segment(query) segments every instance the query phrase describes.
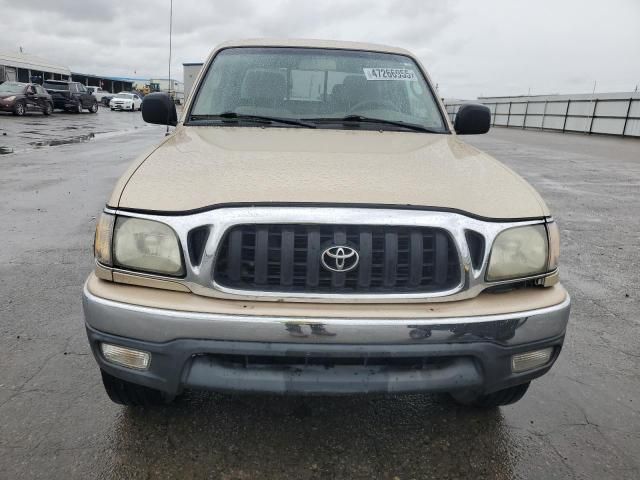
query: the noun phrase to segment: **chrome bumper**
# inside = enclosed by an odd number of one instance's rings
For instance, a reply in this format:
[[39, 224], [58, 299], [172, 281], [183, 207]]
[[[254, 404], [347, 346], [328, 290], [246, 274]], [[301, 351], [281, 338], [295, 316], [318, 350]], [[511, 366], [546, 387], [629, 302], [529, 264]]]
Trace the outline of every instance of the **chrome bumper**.
[[570, 310], [570, 300], [569, 296], [560, 304], [539, 309], [507, 314], [464, 317], [399, 319], [299, 318], [212, 314], [152, 308], [113, 301], [94, 296], [85, 286], [83, 294], [83, 304], [86, 322], [92, 328], [112, 335], [152, 342], [166, 342], [180, 338], [277, 343], [360, 344], [427, 344], [461, 342], [491, 342], [507, 346], [519, 345], [560, 336], [565, 332]]
[[[95, 297], [85, 286], [83, 301], [88, 337], [95, 357], [101, 369], [117, 377], [175, 395], [187, 388], [260, 393], [333, 394], [408, 392], [449, 392], [460, 390], [491, 392], [529, 381], [542, 375], [552, 366], [561, 349], [570, 309], [569, 296], [559, 305], [511, 314], [453, 318], [399, 319], [295, 318], [208, 314], [143, 307]], [[102, 342], [149, 352], [152, 356], [149, 371], [137, 371], [109, 363], [99, 351]], [[553, 348], [553, 357], [547, 365], [523, 373], [511, 372], [511, 359], [514, 354], [548, 347]], [[368, 365], [367, 358], [404, 358], [437, 362], [414, 369], [393, 366]], [[298, 366], [301, 358], [355, 358], [363, 363], [328, 368], [318, 365]], [[265, 364], [253, 365], [248, 362], [275, 357], [294, 362], [288, 366]], [[247, 360], [247, 365], [229, 364], [229, 357]]]

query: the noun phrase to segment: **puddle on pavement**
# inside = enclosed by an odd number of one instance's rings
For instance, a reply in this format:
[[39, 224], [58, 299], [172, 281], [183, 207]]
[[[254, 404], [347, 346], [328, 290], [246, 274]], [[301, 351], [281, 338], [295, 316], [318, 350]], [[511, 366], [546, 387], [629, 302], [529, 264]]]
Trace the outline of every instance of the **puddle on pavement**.
[[69, 144], [80, 143], [88, 141], [95, 137], [95, 133], [88, 133], [90, 134], [81, 135], [67, 138], [59, 139], [44, 140], [33, 142], [28, 143], [35, 147], [56, 146]]
[[88, 115], [76, 116], [69, 114], [58, 113], [48, 118], [37, 116], [28, 116], [16, 118], [9, 116], [11, 121], [4, 122], [4, 117], [0, 114], [0, 155], [7, 154], [18, 154], [50, 147], [92, 142], [101, 139], [108, 139], [131, 133], [149, 126], [143, 123], [141, 116], [124, 115], [120, 113], [114, 114], [108, 110], [98, 115]]

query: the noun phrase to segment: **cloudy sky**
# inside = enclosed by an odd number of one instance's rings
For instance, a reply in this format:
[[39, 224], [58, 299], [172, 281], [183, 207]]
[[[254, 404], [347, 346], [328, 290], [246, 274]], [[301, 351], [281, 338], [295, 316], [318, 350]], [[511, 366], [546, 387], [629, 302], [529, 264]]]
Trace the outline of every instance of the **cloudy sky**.
[[[228, 39], [255, 37], [302, 37], [368, 41], [405, 47], [420, 56], [444, 97], [471, 98], [481, 95], [500, 95], [591, 92], [595, 80], [598, 91], [630, 91], [640, 84], [640, 0], [312, 0], [174, 0], [173, 70], [181, 80], [183, 62], [201, 61], [215, 44]], [[168, 24], [169, 0], [136, 1], [118, 0], [0, 0], [0, 50], [16, 52], [21, 45], [26, 52], [69, 66], [74, 71], [107, 75], [151, 77], [166, 76], [168, 55]]]

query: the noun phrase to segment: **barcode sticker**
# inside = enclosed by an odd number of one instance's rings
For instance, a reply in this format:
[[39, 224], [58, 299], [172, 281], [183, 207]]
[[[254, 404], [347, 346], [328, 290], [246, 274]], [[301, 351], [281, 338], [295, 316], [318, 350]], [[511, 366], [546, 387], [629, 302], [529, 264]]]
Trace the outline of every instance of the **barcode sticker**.
[[380, 80], [412, 81], [417, 81], [417, 77], [415, 73], [412, 69], [396, 68], [363, 68], [366, 79], [371, 81]]

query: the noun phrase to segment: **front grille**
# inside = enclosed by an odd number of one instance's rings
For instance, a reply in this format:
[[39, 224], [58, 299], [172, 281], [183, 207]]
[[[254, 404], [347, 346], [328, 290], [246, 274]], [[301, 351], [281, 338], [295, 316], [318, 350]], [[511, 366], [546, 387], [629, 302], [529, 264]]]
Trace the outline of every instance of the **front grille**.
[[[273, 225], [238, 225], [226, 232], [218, 250], [214, 270], [214, 280], [218, 285], [236, 289], [271, 292], [360, 294], [367, 293], [432, 293], [455, 288], [460, 282], [460, 266], [457, 250], [451, 236], [443, 229], [427, 227], [340, 225], [299, 225], [277, 224]], [[333, 272], [322, 266], [321, 255], [330, 246], [349, 246], [359, 253], [359, 264], [349, 272]]]

